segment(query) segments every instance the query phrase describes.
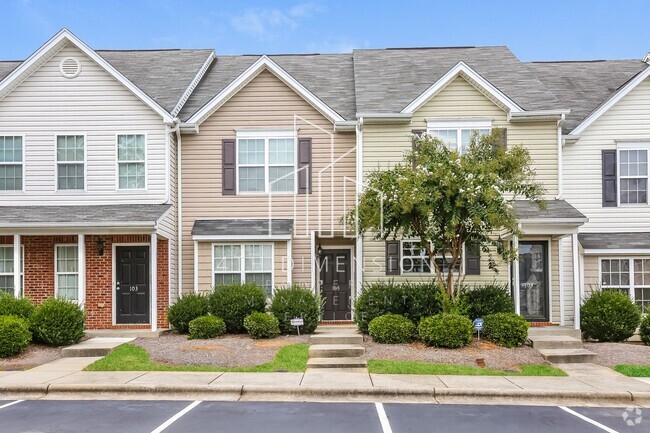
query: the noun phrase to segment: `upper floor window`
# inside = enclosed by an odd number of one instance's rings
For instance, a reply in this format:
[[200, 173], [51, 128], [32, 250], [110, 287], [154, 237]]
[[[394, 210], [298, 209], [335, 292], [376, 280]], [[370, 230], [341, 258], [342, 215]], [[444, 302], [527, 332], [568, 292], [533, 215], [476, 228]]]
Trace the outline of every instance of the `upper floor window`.
[[260, 132], [240, 133], [237, 137], [237, 151], [238, 191], [241, 193], [296, 192], [296, 142], [293, 130], [286, 132]]
[[85, 140], [83, 135], [67, 135], [65, 136], [57, 136], [57, 189], [62, 190], [83, 190], [85, 186], [85, 152], [84, 148], [85, 144]]
[[118, 185], [119, 189], [146, 189], [146, 140], [144, 134], [125, 134], [117, 136], [118, 176]]
[[23, 188], [23, 139], [19, 136], [0, 136], [0, 191], [21, 191]]
[[[443, 273], [447, 273], [451, 265], [451, 257], [446, 254], [444, 261], [442, 256], [433, 257], [433, 262], [427, 255], [425, 250], [421, 248], [419, 241], [405, 240], [401, 242], [402, 248], [402, 273], [428, 273], [430, 274], [435, 272], [434, 262], [442, 269]], [[461, 257], [454, 267], [454, 272], [460, 272]]]
[[644, 204], [648, 203], [648, 149], [619, 149], [619, 195], [621, 204]]
[[636, 258], [609, 258], [600, 260], [600, 277], [601, 285], [604, 290], [617, 290], [628, 294], [644, 313], [650, 313], [650, 257], [638, 257]]
[[475, 120], [432, 120], [427, 122], [427, 132], [431, 135], [443, 141], [450, 150], [454, 150], [462, 154], [466, 152], [469, 145], [474, 134], [483, 135], [489, 134], [491, 127], [491, 120]]

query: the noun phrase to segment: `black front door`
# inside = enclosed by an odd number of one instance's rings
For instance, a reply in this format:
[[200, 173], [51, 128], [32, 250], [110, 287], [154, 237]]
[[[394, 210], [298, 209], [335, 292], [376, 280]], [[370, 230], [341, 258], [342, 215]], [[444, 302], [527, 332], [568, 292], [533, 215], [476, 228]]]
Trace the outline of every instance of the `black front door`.
[[325, 300], [323, 320], [351, 320], [351, 290], [352, 286], [351, 277], [350, 250], [323, 250], [320, 260], [320, 286], [321, 294]]
[[523, 242], [519, 241], [519, 285], [520, 307], [521, 314], [529, 321], [540, 322], [545, 322], [549, 320], [549, 316], [548, 289], [549, 285], [548, 262], [548, 243], [544, 241], [533, 241]]
[[149, 246], [116, 246], [116, 324], [138, 324], [149, 323], [149, 283], [150, 279], [149, 272]]

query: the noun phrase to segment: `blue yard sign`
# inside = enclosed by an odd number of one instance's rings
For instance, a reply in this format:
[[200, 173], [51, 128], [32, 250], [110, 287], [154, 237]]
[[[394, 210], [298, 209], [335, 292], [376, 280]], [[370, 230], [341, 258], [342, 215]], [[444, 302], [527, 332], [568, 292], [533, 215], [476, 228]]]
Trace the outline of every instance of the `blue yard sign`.
[[474, 327], [475, 329], [478, 333], [478, 338], [480, 341], [480, 333], [483, 328], [484, 320], [483, 318], [476, 318], [473, 322]]

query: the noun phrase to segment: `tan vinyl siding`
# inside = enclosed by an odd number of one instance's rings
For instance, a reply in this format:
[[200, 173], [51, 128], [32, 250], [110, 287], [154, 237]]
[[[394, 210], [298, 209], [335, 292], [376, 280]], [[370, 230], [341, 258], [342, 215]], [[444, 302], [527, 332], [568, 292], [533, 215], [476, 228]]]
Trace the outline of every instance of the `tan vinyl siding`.
[[176, 157], [177, 141], [175, 133], [169, 133], [169, 184], [170, 192], [169, 203], [171, 203], [172, 207], [159, 224], [159, 231], [165, 235], [169, 240], [169, 277], [170, 305], [176, 301], [178, 293], [177, 289], [178, 285], [177, 272], [178, 268], [177, 261], [177, 217], [177, 172]]
[[[160, 116], [74, 46], [68, 44], [26, 79], [0, 102], [0, 135], [24, 135], [24, 174], [25, 192], [0, 192], [0, 199], [5, 203], [38, 205], [150, 203], [164, 203], [167, 197], [165, 129]], [[116, 133], [147, 134], [147, 191], [123, 190], [117, 192]], [[56, 134], [86, 134], [86, 181], [87, 191], [56, 191]], [[73, 79], [64, 78], [59, 71], [59, 62], [66, 57], [75, 57], [80, 61], [82, 70], [79, 76]]]
[[599, 273], [599, 257], [590, 255], [586, 255], [584, 258], [584, 293], [586, 297], [594, 290], [600, 288]]
[[577, 142], [565, 145], [563, 153], [564, 187], [564, 198], [586, 215], [590, 220], [579, 231], [584, 232], [621, 232], [650, 231], [650, 205], [625, 205], [618, 207], [602, 207], [602, 165], [601, 150], [616, 149], [616, 140], [631, 140], [650, 143], [650, 77], [640, 84], [584, 131], [580, 134], [580, 138]]
[[[312, 137], [313, 195], [295, 195], [295, 207], [293, 195], [273, 195], [271, 202], [271, 214], [273, 218], [286, 218], [295, 219], [292, 253], [295, 265], [292, 275], [293, 282], [310, 285], [311, 281], [310, 253], [311, 249], [311, 230], [318, 230], [320, 213], [322, 230], [340, 229], [339, 219], [343, 212], [353, 206], [355, 187], [354, 182], [356, 165], [354, 147], [356, 142], [354, 133], [334, 133], [333, 124], [270, 72], [263, 71], [236, 94], [200, 126], [200, 133], [184, 135], [182, 149], [183, 173], [183, 288], [188, 291], [193, 285], [193, 245], [191, 230], [195, 219], [269, 218], [269, 195], [264, 194], [227, 196], [221, 194], [222, 171], [221, 166], [221, 140], [236, 138], [236, 129], [247, 128], [293, 128], [295, 120], [299, 129], [298, 137]], [[206, 260], [201, 251], [200, 266]], [[334, 170], [326, 169], [334, 160]]]

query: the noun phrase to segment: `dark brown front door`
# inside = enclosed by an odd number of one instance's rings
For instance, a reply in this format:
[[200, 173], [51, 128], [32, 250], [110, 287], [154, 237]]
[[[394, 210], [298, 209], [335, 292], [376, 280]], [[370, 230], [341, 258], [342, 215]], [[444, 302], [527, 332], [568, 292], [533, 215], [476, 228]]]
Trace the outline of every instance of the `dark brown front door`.
[[323, 250], [320, 260], [320, 286], [321, 294], [325, 300], [323, 320], [351, 320], [351, 290], [352, 286], [351, 277], [350, 250]]
[[116, 246], [116, 324], [144, 324], [149, 323], [149, 253], [149, 246]]

